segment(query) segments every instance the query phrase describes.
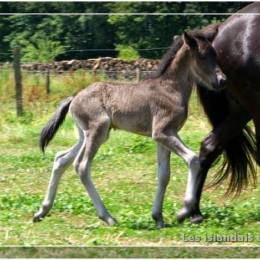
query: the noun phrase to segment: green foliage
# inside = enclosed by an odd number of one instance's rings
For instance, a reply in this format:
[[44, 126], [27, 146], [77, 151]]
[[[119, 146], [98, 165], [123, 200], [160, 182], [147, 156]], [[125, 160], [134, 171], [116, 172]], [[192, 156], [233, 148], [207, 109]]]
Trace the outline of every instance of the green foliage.
[[[165, 47], [171, 44], [172, 36], [182, 34], [184, 30], [188, 29], [199, 28], [208, 24], [224, 20], [228, 16], [185, 15], [187, 16], [173, 15], [168, 16], [164, 15], [151, 16], [145, 15], [136, 16], [126, 15], [113, 15], [99, 16], [86, 15], [61, 16], [57, 15], [47, 16], [32, 16], [28, 15], [22, 16], [0, 16], [0, 35], [1, 33], [0, 46], [1, 52], [10, 52], [11, 48], [25, 41], [29, 41], [39, 35], [48, 35], [49, 42], [58, 42], [66, 50], [99, 49], [112, 49], [112, 51], [70, 52], [65, 52], [59, 55], [55, 59], [78, 59], [91, 58], [101, 56], [116, 56], [117, 53], [115, 48], [119, 45], [132, 46], [136, 49], [141, 49], [159, 47]], [[248, 4], [244, 2], [225, 2], [227, 3], [209, 2], [200, 3], [194, 2], [127, 2], [105, 3], [98, 2], [78, 3], [22, 3], [8, 2], [0, 6], [1, 12], [17, 12], [21, 13], [26, 12], [64, 12], [115, 13], [119, 12], [150, 13], [174, 13], [178, 12], [183, 13], [195, 12], [200, 13], [210, 12], [231, 13]], [[163, 50], [155, 50], [151, 51], [139, 51], [140, 57], [155, 58], [159, 58], [163, 55]], [[12, 58], [10, 54], [0, 55], [0, 60], [7, 60]]]
[[120, 44], [119, 43], [116, 47], [116, 50], [119, 52], [118, 57], [119, 58], [125, 60], [134, 60], [139, 58], [139, 54], [138, 51], [136, 51], [133, 47]]
[[37, 61], [46, 63], [54, 61], [54, 59], [64, 51], [64, 48], [59, 41], [53, 41], [49, 40], [46, 36], [41, 35], [40, 37], [35, 36], [30, 42], [24, 41], [20, 43], [24, 46], [23, 51], [23, 55], [22, 60], [25, 61]]

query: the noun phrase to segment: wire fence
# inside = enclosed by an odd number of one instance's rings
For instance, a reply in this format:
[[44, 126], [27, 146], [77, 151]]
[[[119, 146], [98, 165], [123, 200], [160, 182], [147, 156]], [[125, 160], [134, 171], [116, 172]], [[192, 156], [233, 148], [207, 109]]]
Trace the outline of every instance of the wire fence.
[[[120, 67], [116, 66], [113, 69], [113, 64], [103, 69], [98, 62], [103, 58], [95, 59], [88, 59], [94, 61], [88, 66], [92, 68], [87, 68], [78, 66], [74, 67], [69, 65], [66, 69], [59, 68], [62, 66], [56, 66], [58, 62], [54, 62], [52, 65], [44, 63], [45, 64], [34, 61], [22, 61], [20, 48], [15, 48], [12, 52], [4, 53], [0, 53], [0, 55], [12, 55], [12, 61], [6, 62], [0, 62], [0, 74], [1, 80], [3, 83], [4, 76], [1, 72], [7, 72], [14, 75], [14, 81], [16, 97], [16, 106], [17, 116], [21, 116], [23, 113], [23, 77], [27, 75], [33, 75], [38, 76], [45, 80], [46, 93], [50, 95], [51, 89], [51, 83], [55, 78], [56, 80], [60, 77], [74, 80], [76, 77], [82, 77], [84, 73], [98, 78], [100, 76], [109, 80], [125, 82], [137, 82], [148, 77], [155, 71], [154, 65], [148, 69], [143, 65], [141, 69], [138, 65], [134, 64], [134, 69], [128, 66], [124, 67], [127, 63], [122, 63]], [[72, 52], [81, 51], [108, 50], [110, 49], [86, 49], [82, 50], [68, 50]], [[166, 49], [166, 47], [160, 47], [156, 48], [144, 49], [148, 51], [156, 49]], [[103, 60], [113, 59], [106, 56]], [[82, 62], [82, 60], [71, 60], [78, 62]], [[66, 61], [72, 65], [71, 61]], [[39, 64], [44, 66], [38, 66]]]
[[[85, 49], [74, 49], [64, 50], [58, 55], [62, 55], [68, 53], [83, 53], [100, 52], [105, 53], [103, 52], [112, 53], [117, 53], [120, 51], [116, 49], [104, 48], [87, 48]], [[136, 48], [133, 46], [128, 45], [131, 47], [135, 49], [136, 51], [147, 52], [163, 50], [165, 51], [170, 48], [168, 47], [170, 46], [165, 46], [146, 48]], [[1, 61], [1, 56], [4, 56], [2, 57], [5, 61], [7, 58], [12, 59], [13, 57], [13, 52], [11, 51], [7, 51], [9, 52], [0, 52], [0, 63]], [[26, 61], [27, 63], [31, 63], [35, 61]]]

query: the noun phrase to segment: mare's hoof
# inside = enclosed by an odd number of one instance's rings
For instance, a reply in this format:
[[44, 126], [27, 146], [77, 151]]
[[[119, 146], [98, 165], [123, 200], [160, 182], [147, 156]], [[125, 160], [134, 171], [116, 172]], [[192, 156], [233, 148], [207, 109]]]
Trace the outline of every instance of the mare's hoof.
[[190, 207], [184, 206], [186, 207], [183, 207], [177, 216], [177, 220], [179, 224], [180, 223], [184, 222], [184, 220], [190, 218], [191, 223], [195, 223], [197, 224], [202, 222], [203, 221], [203, 217], [199, 209], [195, 210]]
[[192, 213], [193, 212], [189, 212], [191, 211], [185, 207], [184, 208], [183, 207], [177, 215], [177, 219], [178, 223], [183, 223], [185, 219], [190, 217]]

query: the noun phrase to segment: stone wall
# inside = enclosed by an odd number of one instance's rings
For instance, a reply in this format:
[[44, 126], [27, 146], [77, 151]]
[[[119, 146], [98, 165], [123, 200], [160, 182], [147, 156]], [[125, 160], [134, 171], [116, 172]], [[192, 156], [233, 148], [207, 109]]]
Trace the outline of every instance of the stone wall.
[[60, 73], [64, 71], [68, 71], [72, 70], [72, 71], [80, 69], [95, 71], [99, 71], [114, 72], [126, 72], [132, 71], [136, 72], [137, 69], [140, 69], [140, 71], [155, 71], [159, 63], [159, 60], [144, 59], [140, 59], [131, 61], [119, 60], [121, 59], [107, 57], [103, 57], [103, 58], [83, 60], [67, 60], [54, 62], [50, 64], [36, 63], [22, 63], [22, 69], [33, 71], [45, 71], [48, 69], [54, 72]]

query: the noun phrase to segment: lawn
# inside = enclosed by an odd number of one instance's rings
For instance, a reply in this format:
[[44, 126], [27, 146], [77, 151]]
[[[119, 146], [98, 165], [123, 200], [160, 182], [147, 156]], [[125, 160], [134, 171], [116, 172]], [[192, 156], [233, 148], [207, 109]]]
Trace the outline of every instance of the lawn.
[[[183, 224], [178, 224], [176, 220], [176, 214], [181, 207], [186, 185], [188, 169], [183, 161], [175, 155], [171, 155], [171, 179], [165, 199], [164, 212], [167, 227], [158, 231], [151, 217], [151, 210], [156, 188], [156, 163], [155, 144], [151, 139], [117, 130], [112, 130], [109, 139], [101, 148], [95, 158], [92, 170], [93, 180], [103, 199], [105, 204], [112, 214], [118, 221], [117, 226], [109, 227], [97, 218], [93, 206], [72, 166], [65, 173], [61, 180], [55, 204], [49, 215], [42, 221], [38, 223], [32, 223], [32, 216], [38, 209], [44, 196], [50, 176], [54, 156], [57, 151], [65, 150], [75, 143], [77, 137], [72, 120], [69, 116], [48, 148], [44, 156], [38, 148], [38, 139], [40, 130], [51, 116], [62, 97], [72, 94], [91, 82], [91, 78], [82, 72], [70, 77], [57, 76], [52, 79], [52, 92], [49, 97], [45, 95], [43, 79], [39, 76], [25, 75], [24, 84], [25, 92], [24, 96], [25, 112], [21, 118], [16, 118], [14, 96], [11, 75], [2, 75], [6, 80], [0, 80], [1, 101], [0, 106], [0, 221], [0, 245], [5, 246], [175, 246], [203, 245], [207, 246], [220, 245], [245, 246], [260, 245], [260, 189], [250, 187], [238, 198], [233, 199], [225, 196], [225, 184], [216, 189], [208, 189], [204, 191], [201, 208], [206, 220], [198, 226], [187, 221]], [[189, 117], [180, 134], [186, 144], [194, 150], [198, 152], [200, 143], [209, 131], [210, 127], [201, 109], [194, 93], [191, 100]], [[246, 236], [250, 234], [252, 241], [248, 242], [209, 242], [211, 236]], [[217, 166], [211, 170], [209, 178], [216, 170]]]

